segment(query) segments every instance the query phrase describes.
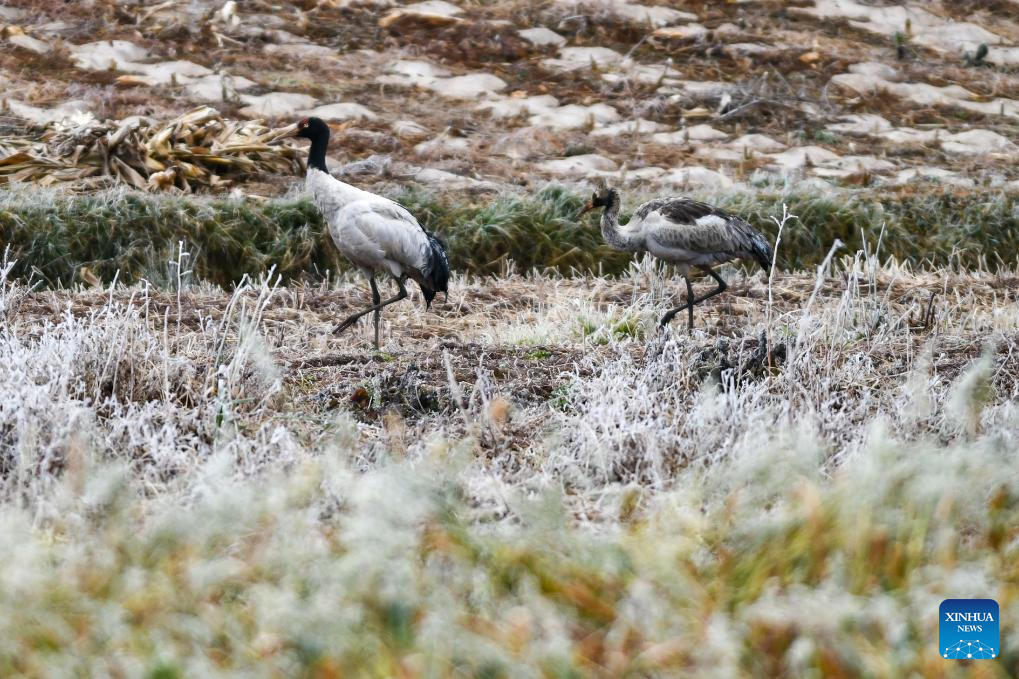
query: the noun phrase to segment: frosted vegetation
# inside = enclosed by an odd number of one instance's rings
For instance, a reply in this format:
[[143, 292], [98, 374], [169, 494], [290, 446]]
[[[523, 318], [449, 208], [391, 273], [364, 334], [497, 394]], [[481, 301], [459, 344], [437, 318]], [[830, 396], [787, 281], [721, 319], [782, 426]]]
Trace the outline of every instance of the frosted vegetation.
[[[535, 310], [482, 308], [486, 323], [462, 332], [483, 353], [520, 345], [538, 361], [553, 350], [580, 350], [558, 375], [549, 397], [515, 405], [500, 395], [497, 376], [481, 367], [462, 375], [450, 355], [478, 351], [408, 336], [394, 320], [389, 349], [443, 361], [447, 378], [437, 411], [366, 421], [349, 402], [311, 414], [300, 409], [304, 393], [318, 391], [282, 357], [312, 353], [298, 299], [315, 290], [277, 287], [272, 271], [227, 295], [189, 281], [183, 255], [169, 292], [137, 286], [87, 293], [33, 292], [4, 265], [0, 295], [0, 443], [0, 535], [6, 560], [0, 571], [0, 675], [33, 677], [440, 676], [904, 676], [937, 670], [966, 676], [969, 667], [943, 665], [937, 654], [937, 604], [947, 596], [992, 596], [1002, 604], [1002, 669], [1016, 667], [1019, 494], [1015, 274], [919, 272], [862, 255], [831, 259], [814, 274], [747, 279], [729, 269], [740, 329], [663, 335], [651, 330], [664, 293], [678, 283], [647, 261], [634, 265], [621, 283], [590, 277], [575, 288], [562, 279], [534, 276], [456, 282], [469, 306], [494, 295], [510, 300], [566, 286]], [[941, 293], [928, 315], [925, 291]], [[364, 291], [341, 281], [346, 297]], [[365, 365], [366, 384], [381, 368]], [[408, 307], [403, 314], [438, 322]]]
[[[1015, 117], [1019, 116], [1017, 0], [892, 4], [844, 0], [674, 3], [586, 0], [392, 3], [388, 0], [73, 2], [15, 0], [2, 6], [3, 176], [0, 199], [0, 409], [0, 677], [65, 678], [415, 677], [1019, 677], [1019, 215]], [[204, 101], [230, 121], [269, 115], [284, 123], [314, 113], [337, 123], [332, 169], [360, 186], [397, 198], [448, 242], [456, 277], [449, 300], [425, 312], [418, 298], [386, 309], [383, 352], [373, 353], [364, 326], [336, 339], [328, 329], [368, 298], [364, 282], [347, 274], [312, 202], [291, 192], [293, 166], [245, 159], [181, 129], [151, 145], [126, 121], [146, 110], [164, 122]], [[595, 173], [625, 189], [624, 215], [642, 199], [682, 190], [744, 216], [776, 243], [780, 259], [772, 275], [723, 266], [730, 290], [698, 308], [695, 332], [658, 333], [656, 321], [684, 289], [675, 272], [606, 248], [593, 220], [575, 220]], [[1001, 604], [1001, 653], [993, 663], [945, 662], [937, 652], [937, 605], [947, 597], [992, 597]], [[219, 195], [146, 195], [108, 181], [164, 191], [212, 189]], [[784, 205], [800, 219], [777, 224]]]

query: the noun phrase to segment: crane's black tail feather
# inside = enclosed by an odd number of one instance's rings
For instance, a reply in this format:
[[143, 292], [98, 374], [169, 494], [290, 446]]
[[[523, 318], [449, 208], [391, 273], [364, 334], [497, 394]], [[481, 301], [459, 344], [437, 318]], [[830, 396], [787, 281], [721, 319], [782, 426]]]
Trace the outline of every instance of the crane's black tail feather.
[[766, 239], [760, 234], [755, 233], [751, 240], [752, 251], [755, 259], [760, 265], [764, 271], [766, 275], [770, 274], [773, 256], [772, 248]]
[[448, 295], [448, 283], [450, 272], [446, 244], [441, 238], [434, 234], [426, 232], [430, 248], [429, 259], [429, 264], [423, 272], [426, 285], [422, 285], [422, 292], [426, 302], [428, 308], [439, 291], [445, 295]]

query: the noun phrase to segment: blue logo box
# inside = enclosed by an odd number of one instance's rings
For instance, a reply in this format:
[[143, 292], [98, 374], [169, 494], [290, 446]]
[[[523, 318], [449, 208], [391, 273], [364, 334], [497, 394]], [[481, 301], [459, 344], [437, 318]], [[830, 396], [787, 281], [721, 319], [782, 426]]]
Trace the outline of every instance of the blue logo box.
[[997, 602], [991, 599], [947, 599], [941, 603], [939, 611], [939, 652], [942, 657], [948, 659], [993, 659], [999, 655], [999, 607]]

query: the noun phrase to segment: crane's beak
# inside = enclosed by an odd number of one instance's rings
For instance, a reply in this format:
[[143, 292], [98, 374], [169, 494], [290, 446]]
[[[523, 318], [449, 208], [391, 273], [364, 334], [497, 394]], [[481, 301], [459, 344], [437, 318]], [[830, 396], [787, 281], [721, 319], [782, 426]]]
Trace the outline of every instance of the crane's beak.
[[298, 130], [298, 123], [293, 123], [285, 127], [279, 129], [279, 138], [287, 138], [296, 137]]
[[577, 214], [576, 219], [580, 219], [583, 215], [595, 208], [594, 203], [589, 201], [579, 213]]

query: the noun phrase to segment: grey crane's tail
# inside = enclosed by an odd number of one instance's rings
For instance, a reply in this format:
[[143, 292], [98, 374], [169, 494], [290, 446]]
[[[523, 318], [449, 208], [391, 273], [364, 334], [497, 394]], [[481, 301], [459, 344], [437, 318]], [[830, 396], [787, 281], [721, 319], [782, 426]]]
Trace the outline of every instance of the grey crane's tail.
[[750, 240], [751, 250], [755, 260], [759, 263], [766, 275], [770, 274], [773, 258], [773, 252], [771, 247], [766, 238], [762, 235], [758, 233], [754, 233]]
[[427, 266], [423, 272], [425, 285], [421, 286], [423, 295], [426, 301], [426, 308], [430, 308], [431, 303], [439, 291], [448, 296], [448, 283], [450, 272], [446, 245], [444, 241], [434, 234], [425, 232], [430, 246]]

